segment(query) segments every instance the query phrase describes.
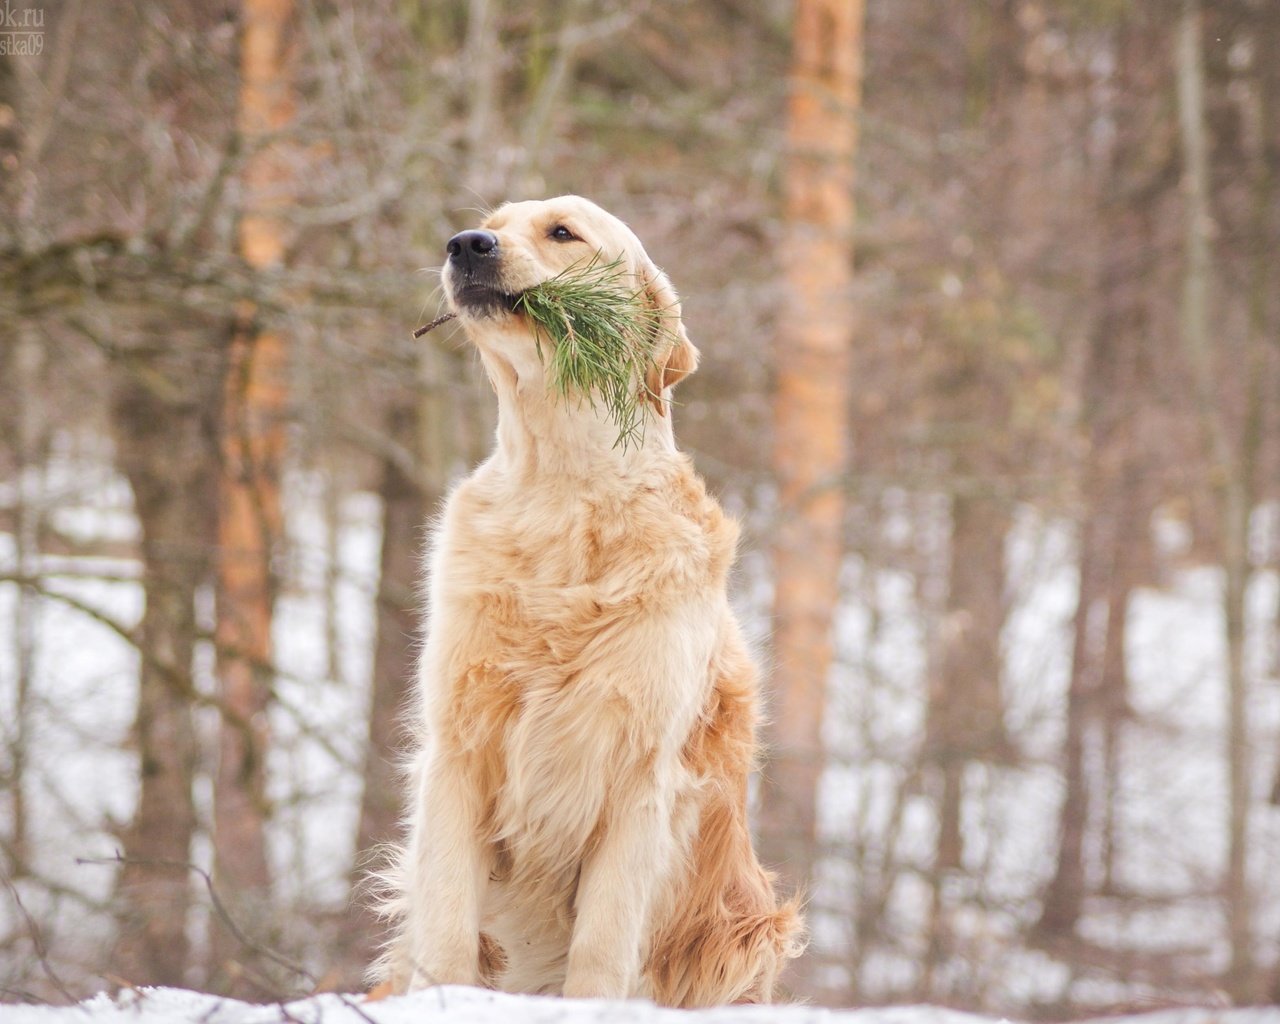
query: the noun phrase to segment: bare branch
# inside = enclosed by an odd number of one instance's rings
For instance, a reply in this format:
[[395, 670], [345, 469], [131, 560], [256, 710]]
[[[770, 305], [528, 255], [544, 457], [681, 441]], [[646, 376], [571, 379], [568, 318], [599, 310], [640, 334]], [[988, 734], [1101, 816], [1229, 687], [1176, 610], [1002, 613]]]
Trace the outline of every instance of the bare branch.
[[38, 926], [26, 907], [17, 888], [6, 876], [2, 879], [27, 927], [30, 938], [38, 961], [44, 974], [57, 991], [71, 1004], [78, 1002], [49, 963], [47, 952]]
[[77, 865], [133, 865], [147, 867], [157, 867], [194, 872], [204, 882], [214, 913], [232, 936], [242, 947], [255, 955], [267, 960], [306, 980], [313, 990], [318, 984], [318, 980], [310, 971], [274, 950], [250, 938], [231, 917], [219, 895], [211, 875], [201, 867], [190, 862], [126, 857], [118, 852], [115, 856], [107, 858], [76, 858]]

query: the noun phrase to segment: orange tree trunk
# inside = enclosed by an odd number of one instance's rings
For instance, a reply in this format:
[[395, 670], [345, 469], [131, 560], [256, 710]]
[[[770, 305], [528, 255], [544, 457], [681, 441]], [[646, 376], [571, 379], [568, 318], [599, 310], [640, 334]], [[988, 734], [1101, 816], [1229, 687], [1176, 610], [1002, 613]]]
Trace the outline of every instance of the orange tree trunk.
[[842, 555], [843, 477], [848, 459], [847, 414], [852, 323], [851, 281], [854, 226], [854, 167], [860, 87], [863, 8], [861, 0], [797, 0], [788, 122], [783, 269], [786, 291], [776, 358], [774, 469], [778, 480], [780, 505], [774, 552], [774, 682], [772, 748], [762, 790], [761, 829], [763, 855], [794, 884], [807, 885], [812, 874], [816, 839], [816, 789], [824, 761], [821, 731], [832, 652], [831, 625]]
[[[287, 343], [280, 333], [256, 329], [253, 308], [245, 307], [228, 359], [223, 400], [222, 449], [218, 535], [220, 549], [216, 633], [219, 683], [223, 714], [214, 802], [214, 867], [221, 893], [232, 913], [249, 925], [266, 914], [270, 884], [265, 837], [268, 810], [263, 787], [267, 737], [265, 719], [271, 692], [271, 629], [274, 588], [271, 559], [282, 533], [280, 475], [287, 396]], [[244, 0], [241, 47], [240, 129], [251, 149], [289, 124], [294, 112], [288, 69], [291, 0]], [[265, 143], [247, 162], [244, 175], [244, 204], [238, 238], [241, 255], [253, 269], [275, 268], [284, 261], [285, 231], [279, 213], [289, 189], [291, 171], [278, 143]], [[217, 921], [211, 943], [215, 985], [245, 991], [234, 963], [243, 953]]]

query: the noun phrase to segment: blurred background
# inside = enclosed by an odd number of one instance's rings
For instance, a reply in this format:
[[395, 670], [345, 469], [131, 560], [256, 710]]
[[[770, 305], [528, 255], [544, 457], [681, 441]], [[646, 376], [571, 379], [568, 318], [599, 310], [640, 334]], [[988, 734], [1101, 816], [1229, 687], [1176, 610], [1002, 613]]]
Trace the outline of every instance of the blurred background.
[[1124, 1008], [1280, 1000], [1280, 4], [1272, 0], [866, 0], [429, 0], [13, 1], [0, 37], [0, 998], [59, 1001], [123, 984], [177, 984], [257, 998], [357, 985], [381, 931], [356, 894], [372, 850], [395, 835], [401, 788], [394, 766], [417, 629], [418, 552], [440, 496], [488, 451], [495, 408], [476, 358], [450, 324], [414, 343], [409, 332], [442, 311], [437, 274], [447, 238], [502, 200], [582, 192], [628, 221], [676, 284], [703, 366], [678, 392], [677, 435], [745, 532], [733, 596], [767, 667], [771, 752], [755, 795], [762, 853], [789, 887], [806, 886], [814, 941], [787, 981], [793, 992], [832, 1005], [920, 1001], [1046, 1020]]

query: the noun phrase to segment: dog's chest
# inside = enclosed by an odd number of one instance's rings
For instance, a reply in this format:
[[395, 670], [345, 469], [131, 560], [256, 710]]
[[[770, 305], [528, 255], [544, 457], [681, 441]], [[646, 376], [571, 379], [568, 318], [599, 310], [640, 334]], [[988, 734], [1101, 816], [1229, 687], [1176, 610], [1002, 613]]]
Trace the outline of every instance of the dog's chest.
[[486, 592], [500, 601], [513, 600], [525, 616], [546, 616], [557, 622], [579, 615], [582, 600], [589, 598], [608, 606], [630, 601], [636, 607], [677, 590], [710, 583], [713, 540], [702, 519], [672, 505], [668, 497], [651, 489], [634, 489], [626, 493], [557, 491], [553, 488], [496, 493], [477, 488], [458, 493], [444, 554], [452, 590], [460, 595]]
[[724, 587], [716, 562], [727, 562], [733, 537], [715, 537], [704, 520], [674, 509], [657, 494], [639, 493], [624, 501], [587, 496], [553, 503], [531, 495], [524, 503], [465, 489], [455, 496], [435, 570], [444, 576], [433, 593], [450, 636], [466, 638], [456, 656], [446, 708], [454, 720], [449, 727], [465, 737], [473, 750], [507, 748], [518, 739], [525, 756], [531, 747], [611, 726], [655, 736], [688, 716], [702, 681], [665, 674], [654, 680], [637, 670], [671, 641], [670, 630], [689, 618], [675, 611], [714, 602]]
[[594, 641], [599, 654], [607, 654], [601, 632], [618, 627], [644, 613], [646, 604], [656, 596], [651, 556], [657, 553], [652, 541], [636, 544], [620, 519], [600, 521], [587, 510], [572, 507], [553, 517], [536, 515], [477, 517], [458, 534], [453, 552], [448, 553], [450, 614], [465, 622], [465, 628], [484, 639], [485, 660], [505, 666], [513, 680], [527, 686], [548, 677], [572, 672], [582, 662], [585, 648]]

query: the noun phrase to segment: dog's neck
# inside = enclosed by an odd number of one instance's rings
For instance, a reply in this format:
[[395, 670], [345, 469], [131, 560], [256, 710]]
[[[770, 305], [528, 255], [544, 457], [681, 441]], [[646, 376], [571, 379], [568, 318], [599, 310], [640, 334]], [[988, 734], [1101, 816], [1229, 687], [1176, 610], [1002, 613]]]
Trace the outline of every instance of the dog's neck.
[[535, 359], [512, 359], [481, 349], [482, 358], [497, 395], [499, 411], [494, 462], [522, 477], [549, 472], [591, 479], [603, 474], [626, 475], [651, 463], [655, 457], [677, 453], [669, 410], [661, 415], [651, 402], [642, 402], [642, 421], [635, 435], [624, 444], [619, 441], [619, 428], [598, 398], [594, 404], [585, 397], [559, 396], [549, 386], [541, 363]]

